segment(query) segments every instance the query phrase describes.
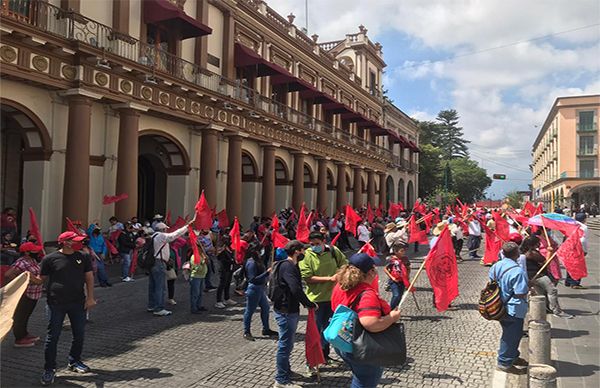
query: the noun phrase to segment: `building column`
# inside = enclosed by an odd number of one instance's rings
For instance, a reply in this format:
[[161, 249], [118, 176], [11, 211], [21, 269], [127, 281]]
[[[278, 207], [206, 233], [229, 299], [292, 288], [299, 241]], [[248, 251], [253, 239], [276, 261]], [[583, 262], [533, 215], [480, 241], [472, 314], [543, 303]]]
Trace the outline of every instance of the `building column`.
[[263, 217], [271, 217], [275, 211], [275, 145], [265, 145], [263, 148], [263, 163], [262, 186], [262, 190], [261, 213]]
[[[317, 211], [321, 211], [325, 210], [328, 206], [327, 185], [327, 166], [325, 158], [317, 158], [318, 165], [317, 186]], [[329, 209], [331, 214], [331, 209]]]
[[[204, 36], [195, 38], [195, 54], [194, 56], [195, 64], [199, 65], [202, 68], [206, 68], [207, 62], [207, 56], [208, 36]], [[197, 20], [206, 25], [208, 25], [208, 0], [197, 0], [196, 20]]]
[[130, 5], [130, 0], [113, 0], [113, 27], [119, 32], [124, 34], [129, 35], [129, 27]]
[[[201, 155], [200, 170], [200, 192], [204, 191], [205, 197], [210, 207], [214, 207], [216, 205], [217, 179], [216, 181], [217, 161], [218, 131], [214, 129], [203, 129], [202, 132]], [[241, 168], [241, 164], [238, 168]]]
[[138, 191], [138, 167], [139, 141], [138, 137], [139, 123], [139, 111], [129, 107], [113, 107], [118, 109], [119, 113], [119, 125], [117, 165], [116, 186], [116, 194], [128, 193], [128, 198], [115, 204], [115, 216], [121, 221], [126, 221], [137, 215]]
[[242, 137], [238, 135], [233, 135], [228, 137], [228, 149], [227, 176], [226, 205], [228, 217], [233, 224], [234, 217], [241, 217], [242, 171]]
[[376, 196], [375, 187], [375, 174], [373, 170], [368, 170], [367, 173], [367, 200], [370, 204], [372, 208], [375, 208], [379, 205], [375, 203], [376, 201], [375, 194]]
[[65, 169], [63, 197], [63, 227], [66, 223], [66, 216], [73, 220], [80, 220], [82, 224], [87, 226], [88, 222], [89, 200], [90, 162], [90, 137], [92, 100], [86, 96], [76, 94], [68, 96], [69, 111], [68, 116], [67, 141], [65, 160]]
[[235, 21], [235, 20], [231, 12], [224, 13], [223, 36], [223, 49], [222, 58], [223, 64], [222, 69], [222, 75], [227, 78], [234, 79], [235, 77], [234, 50]]
[[293, 153], [294, 160], [293, 173], [293, 182], [292, 201], [292, 205], [295, 211], [299, 211], [302, 205], [304, 196], [304, 154], [300, 152], [295, 152], [297, 153]]
[[387, 178], [385, 173], [379, 173], [379, 204], [377, 204], [377, 205], [381, 204], [383, 209], [386, 210], [387, 208], [387, 185], [386, 178]]
[[357, 166], [353, 166], [353, 207], [358, 210], [362, 205], [362, 188], [361, 171], [361, 167]]
[[341, 163], [336, 163], [337, 167], [336, 194], [336, 201], [337, 211], [343, 212], [347, 204], [346, 181], [346, 164], [339, 162]]

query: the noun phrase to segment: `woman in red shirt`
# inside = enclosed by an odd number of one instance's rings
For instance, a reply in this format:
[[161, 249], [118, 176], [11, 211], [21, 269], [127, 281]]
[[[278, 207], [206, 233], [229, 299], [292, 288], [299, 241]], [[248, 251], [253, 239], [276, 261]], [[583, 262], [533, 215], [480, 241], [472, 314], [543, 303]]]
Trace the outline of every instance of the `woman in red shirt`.
[[[340, 268], [336, 275], [338, 281], [334, 288], [331, 302], [333, 311], [340, 305], [351, 306], [356, 298], [360, 296], [360, 300], [352, 307], [357, 314], [361, 325], [369, 332], [380, 332], [385, 330], [400, 318], [400, 310], [391, 310], [388, 303], [379, 297], [377, 291], [371, 285], [377, 274], [373, 259], [364, 253], [358, 253], [350, 257], [349, 264]], [[351, 369], [353, 373], [351, 388], [371, 388], [377, 386], [382, 376], [383, 368], [378, 366], [356, 363], [351, 353], [347, 353], [335, 350]]]

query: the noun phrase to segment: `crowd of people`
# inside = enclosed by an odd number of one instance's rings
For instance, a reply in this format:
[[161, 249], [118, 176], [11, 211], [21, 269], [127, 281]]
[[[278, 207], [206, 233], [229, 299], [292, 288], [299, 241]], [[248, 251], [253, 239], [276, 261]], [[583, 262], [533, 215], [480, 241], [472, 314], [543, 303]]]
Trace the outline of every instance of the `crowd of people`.
[[[151, 220], [140, 222], [136, 216], [127, 221], [112, 217], [104, 228], [97, 219], [85, 228], [80, 222], [68, 220], [68, 230], [58, 237], [58, 251], [44, 255], [44, 245], [30, 230], [23, 241], [18, 241], [15, 209], [6, 209], [2, 215], [2, 255], [17, 258], [2, 276], [8, 281], [23, 272], [30, 272], [30, 283], [15, 312], [13, 328], [16, 347], [32, 347], [41, 339], [27, 331], [27, 323], [45, 287], [49, 312], [48, 331], [45, 342], [45, 364], [41, 384], [48, 385], [54, 381], [56, 366], [56, 347], [65, 316], [69, 317], [74, 337], [67, 367], [82, 374], [90, 370], [81, 360], [85, 323], [94, 304], [94, 286], [112, 287], [106, 266], [120, 266], [121, 281], [128, 284], [143, 275], [148, 275], [147, 311], [159, 317], [172, 315], [166, 305], [175, 305], [175, 281], [181, 274], [189, 282], [190, 314], [207, 314], [209, 310], [203, 301], [203, 293], [216, 291], [216, 309], [225, 309], [238, 303], [231, 298], [232, 291], [245, 298], [242, 330], [245, 340], [255, 341], [251, 328], [252, 315], [260, 308], [262, 336], [278, 337], [275, 387], [292, 387], [295, 374], [291, 371], [289, 361], [299, 320], [300, 304], [315, 311], [316, 325], [321, 336], [321, 349], [326, 363], [336, 363], [330, 345], [322, 335], [338, 305], [348, 306], [360, 293], [361, 299], [354, 308], [365, 330], [382, 331], [400, 318], [398, 307], [402, 296], [409, 286], [411, 268], [407, 253], [412, 248], [417, 253], [421, 244], [433, 247], [444, 229], [449, 229], [457, 261], [479, 260], [482, 265], [491, 266], [490, 279], [506, 272], [502, 279], [503, 300], [508, 305], [508, 317], [501, 322], [503, 333], [498, 358], [498, 369], [520, 373], [516, 367], [524, 363], [517, 351], [530, 287], [536, 294], [547, 295], [549, 311], [558, 317], [573, 318], [561, 310], [556, 286], [562, 276], [544, 264], [549, 255], [559, 247], [555, 237], [544, 235], [541, 228], [528, 227], [515, 220], [506, 209], [495, 210], [462, 205], [444, 210], [419, 203], [412, 210], [372, 211], [369, 206], [356, 210], [361, 218], [353, 232], [343, 211], [329, 217], [313, 209], [306, 221], [309, 235], [299, 242], [300, 218], [292, 208], [284, 209], [272, 217], [257, 217], [235, 237], [229, 225], [221, 225], [215, 216], [211, 228], [194, 230], [196, 215], [189, 221], [182, 218], [173, 223], [159, 213]], [[375, 387], [381, 377], [382, 368], [357, 363], [349, 353], [333, 349], [353, 373], [352, 387]], [[509, 237], [493, 260], [485, 260], [480, 255], [482, 237], [499, 229], [496, 212], [509, 224]], [[377, 256], [384, 258], [385, 288], [391, 292], [389, 303], [381, 298], [378, 287], [373, 286]], [[581, 284], [567, 273], [565, 285], [581, 289]], [[584, 225], [586, 215], [584, 206], [573, 216]], [[276, 247], [274, 231], [285, 237], [287, 244]], [[271, 303], [278, 331], [270, 327]], [[240, 238], [237, 251], [231, 238]], [[463, 257], [463, 245], [466, 239], [467, 257]], [[147, 263], [147, 251], [152, 256], [151, 264]], [[510, 259], [516, 264], [506, 270]], [[346, 253], [359, 250], [348, 258]]]

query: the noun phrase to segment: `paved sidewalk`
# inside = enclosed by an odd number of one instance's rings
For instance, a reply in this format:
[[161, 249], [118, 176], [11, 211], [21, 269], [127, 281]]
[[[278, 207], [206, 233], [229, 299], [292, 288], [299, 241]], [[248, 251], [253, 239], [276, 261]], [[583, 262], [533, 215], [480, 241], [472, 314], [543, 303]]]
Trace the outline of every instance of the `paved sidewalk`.
[[[243, 299], [237, 297], [238, 305], [223, 311], [213, 308], [215, 293], [205, 294], [205, 304], [210, 310], [207, 315], [194, 316], [189, 313], [189, 286], [180, 279], [176, 285], [176, 298], [179, 303], [170, 317], [155, 317], [145, 311], [147, 278], [139, 276], [135, 283], [117, 283], [113, 288], [95, 289], [100, 302], [92, 314], [93, 322], [86, 327], [85, 360], [93, 370], [92, 374], [78, 375], [65, 370], [71, 333], [65, 329], [60, 340], [58, 354], [59, 368], [56, 386], [110, 387], [135, 386], [186, 387], [270, 387], [274, 377], [276, 341], [258, 336], [256, 343], [242, 340]], [[403, 307], [403, 321], [406, 326], [409, 362], [405, 367], [385, 369], [381, 387], [489, 387], [495, 364], [496, 350], [500, 331], [497, 323], [484, 321], [476, 311], [479, 292], [485, 282], [487, 269], [473, 261], [459, 264], [460, 295], [455, 302], [456, 310], [438, 314], [432, 306], [432, 294], [425, 274], [420, 278], [416, 295], [421, 311], [410, 296]], [[8, 387], [29, 387], [37, 385], [43, 363], [43, 346], [39, 344], [32, 348], [14, 349], [10, 335], [1, 345], [0, 385]], [[343, 366], [337, 368], [323, 367], [322, 387], [347, 387], [350, 383], [350, 371]], [[305, 372], [303, 334], [298, 334], [292, 357], [292, 368], [299, 372]], [[44, 336], [44, 301], [40, 302], [31, 319], [30, 332]], [[252, 325], [255, 336], [261, 328], [257, 312]], [[305, 311], [297, 332], [305, 332]], [[313, 381], [305, 380], [298, 383], [304, 386], [317, 386]], [[421, 258], [413, 260], [414, 272], [421, 262]], [[272, 319], [272, 329], [277, 327]]]

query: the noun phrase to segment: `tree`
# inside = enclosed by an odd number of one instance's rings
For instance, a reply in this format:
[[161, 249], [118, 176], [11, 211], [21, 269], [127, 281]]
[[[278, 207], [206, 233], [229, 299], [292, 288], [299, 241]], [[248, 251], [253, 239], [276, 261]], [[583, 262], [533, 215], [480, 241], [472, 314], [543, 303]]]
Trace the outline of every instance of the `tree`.
[[432, 206], [440, 208], [445, 208], [445, 206], [449, 204], [453, 204], [458, 196], [458, 193], [451, 191], [446, 191], [443, 187], [438, 187], [425, 199], [426, 203]]
[[436, 139], [437, 146], [441, 148], [444, 153], [444, 157], [448, 159], [462, 157], [468, 157], [468, 149], [467, 145], [469, 141], [464, 139], [463, 128], [457, 126], [459, 118], [457, 111], [453, 109], [439, 111], [437, 118], [439, 131], [438, 134], [439, 139]]
[[476, 162], [467, 158], [457, 158], [449, 160], [454, 185], [449, 189], [457, 193], [462, 202], [467, 203], [467, 202], [471, 203], [483, 198], [484, 198], [484, 191], [491, 185], [492, 181], [487, 175], [486, 170], [478, 166]]
[[424, 198], [428, 197], [436, 188], [442, 184], [443, 174], [443, 170], [441, 166], [441, 150], [428, 143], [422, 144], [421, 145], [421, 151], [419, 157], [419, 197]]
[[522, 195], [518, 192], [517, 191], [513, 191], [506, 194], [505, 200], [506, 199], [509, 205], [515, 209], [521, 209], [523, 204], [523, 199]]

